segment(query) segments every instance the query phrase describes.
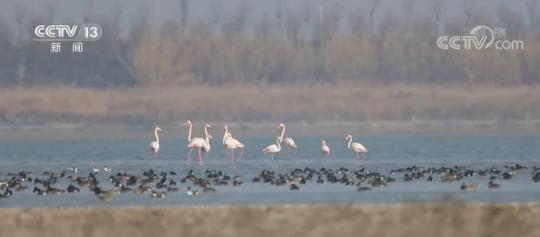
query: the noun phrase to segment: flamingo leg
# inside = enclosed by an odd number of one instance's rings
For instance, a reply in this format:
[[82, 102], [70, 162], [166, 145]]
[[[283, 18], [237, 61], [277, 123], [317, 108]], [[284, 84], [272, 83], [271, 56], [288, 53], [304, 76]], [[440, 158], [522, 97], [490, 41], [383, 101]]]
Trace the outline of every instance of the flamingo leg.
[[359, 160], [360, 158], [359, 157], [359, 153], [356, 153], [356, 159]]
[[234, 150], [232, 149], [230, 150], [231, 156], [231, 161], [232, 161], [236, 160], [234, 158]]
[[202, 150], [200, 147], [198, 150], [198, 155], [199, 165], [202, 165]]
[[157, 160], [157, 152], [153, 152], [153, 159], [156, 160]]
[[190, 159], [191, 161], [191, 154], [193, 150], [193, 148], [189, 148], [187, 159], [189, 163]]

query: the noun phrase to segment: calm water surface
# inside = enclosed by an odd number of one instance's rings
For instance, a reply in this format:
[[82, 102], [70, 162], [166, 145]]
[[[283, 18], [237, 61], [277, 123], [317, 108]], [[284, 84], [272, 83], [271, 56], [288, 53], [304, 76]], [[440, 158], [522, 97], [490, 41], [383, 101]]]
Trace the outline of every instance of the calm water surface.
[[[398, 180], [387, 187], [366, 192], [357, 192], [356, 187], [339, 184], [325, 184], [308, 183], [296, 191], [289, 190], [288, 186], [275, 186], [259, 183], [251, 183], [251, 179], [265, 168], [279, 172], [289, 172], [295, 168], [309, 167], [318, 169], [322, 167], [333, 168], [346, 167], [352, 169], [367, 168], [389, 176], [391, 169], [410, 166], [436, 167], [462, 165], [474, 168], [486, 168], [517, 163], [528, 166], [540, 166], [540, 135], [520, 134], [499, 135], [374, 135], [362, 137], [361, 141], [371, 152], [362, 160], [355, 160], [354, 154], [347, 151], [344, 137], [325, 137], [331, 149], [330, 159], [322, 160], [320, 153], [320, 137], [295, 137], [300, 148], [295, 157], [284, 150], [273, 162], [259, 150], [273, 142], [273, 138], [250, 137], [238, 138], [246, 144], [247, 150], [237, 165], [226, 160], [224, 151], [218, 139], [214, 140], [212, 149], [203, 166], [186, 162], [185, 140], [178, 139], [161, 141], [161, 149], [158, 160], [151, 160], [148, 144], [151, 139], [106, 139], [0, 140], [0, 177], [6, 180], [8, 172], [31, 171], [33, 176], [40, 176], [45, 171], [59, 172], [69, 167], [78, 167], [80, 175], [87, 175], [93, 165], [98, 167], [109, 166], [114, 170], [110, 173], [99, 173], [99, 179], [103, 187], [110, 188], [109, 176], [117, 172], [127, 172], [131, 174], [139, 174], [151, 168], [155, 170], [176, 171], [178, 175], [170, 177], [177, 181], [180, 192], [171, 193], [164, 199], [151, 199], [148, 194], [131, 194], [116, 195], [110, 203], [103, 203], [85, 188], [81, 188], [81, 193], [45, 196], [34, 195], [31, 191], [33, 184], [28, 184], [29, 190], [15, 193], [11, 198], [0, 201], [0, 207], [26, 207], [47, 206], [51, 207], [80, 206], [170, 205], [217, 204], [321, 203], [370, 203], [438, 200], [449, 196], [468, 201], [514, 201], [523, 202], [540, 200], [540, 183], [534, 183], [530, 177], [530, 170], [519, 174], [510, 180], [496, 180], [502, 187], [494, 191], [487, 188], [488, 177], [465, 178], [465, 182], [479, 183], [478, 191], [459, 191], [460, 183], [440, 183], [438, 175], [435, 182], [418, 181], [414, 182], [402, 182], [402, 174], [395, 175]], [[191, 168], [200, 175], [207, 169], [220, 169], [230, 176], [238, 175], [245, 181], [241, 187], [225, 186], [215, 186], [217, 193], [206, 193], [193, 197], [186, 195], [187, 185], [179, 182]], [[62, 180], [54, 187], [65, 188], [68, 181]]]

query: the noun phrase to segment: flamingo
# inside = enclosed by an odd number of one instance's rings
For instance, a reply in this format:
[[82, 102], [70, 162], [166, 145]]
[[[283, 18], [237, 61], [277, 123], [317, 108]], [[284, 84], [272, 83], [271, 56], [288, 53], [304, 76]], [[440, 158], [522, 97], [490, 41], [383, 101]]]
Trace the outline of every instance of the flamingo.
[[294, 154], [296, 155], [296, 150], [298, 147], [293, 139], [289, 137], [284, 137], [286, 129], [285, 125], [282, 123], [279, 124], [279, 129], [281, 129], [280, 139], [286, 146], [289, 150], [294, 150]]
[[240, 149], [242, 153], [241, 154], [242, 156], [245, 147], [243, 143], [232, 137], [232, 134], [228, 131], [228, 127], [225, 123], [224, 128], [223, 144], [225, 148], [226, 149], [227, 149], [229, 154], [228, 155], [228, 159], [234, 160], [234, 149]]
[[[206, 142], [206, 138], [200, 138], [198, 137], [192, 138], [192, 123], [189, 119], [185, 122], [185, 126], [188, 126], [189, 128], [187, 140], [188, 142], [187, 148], [189, 149], [188, 154], [188, 161], [190, 160], [190, 156], [193, 149], [198, 149], [198, 156], [199, 164], [202, 164], [202, 155], [203, 149], [205, 149], [207, 144]], [[205, 130], [206, 132], [206, 128], [205, 126]]]
[[274, 159], [274, 154], [278, 153], [281, 151], [281, 147], [280, 143], [282, 142], [281, 137], [278, 136], [276, 139], [276, 144], [272, 144], [268, 146], [261, 150], [266, 154], [270, 154], [272, 158], [273, 161]]
[[210, 151], [211, 147], [210, 143], [210, 139], [213, 139], [213, 137], [209, 134], [208, 129], [209, 129], [213, 128], [210, 126], [212, 125], [206, 124], [204, 128], [205, 136], [205, 144], [203, 148], [203, 153], [208, 153]]
[[349, 134], [345, 139], [348, 141], [348, 149], [356, 153], [356, 159], [360, 159], [359, 155], [362, 154], [367, 153], [368, 151], [362, 144], [354, 142], [353, 144], [352, 139], [352, 135]]
[[159, 143], [159, 139], [158, 132], [162, 132], [162, 129], [156, 126], [154, 130], [154, 134], [155, 134], [156, 141], [154, 141], [150, 142], [150, 147], [153, 154], [153, 158], [156, 159], [157, 159], [157, 155], [159, 150], [160, 145]]
[[330, 149], [326, 143], [325, 139], [324, 141], [323, 139], [321, 142], [321, 151], [323, 155], [323, 158], [328, 158], [328, 156], [330, 153]]

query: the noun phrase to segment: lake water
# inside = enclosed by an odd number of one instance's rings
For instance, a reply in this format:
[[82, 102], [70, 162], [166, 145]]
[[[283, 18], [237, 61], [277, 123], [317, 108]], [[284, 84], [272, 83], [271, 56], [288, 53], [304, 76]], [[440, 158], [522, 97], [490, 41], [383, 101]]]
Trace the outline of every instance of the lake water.
[[[346, 149], [346, 142], [343, 137], [325, 137], [332, 151], [329, 159], [323, 160], [320, 153], [320, 137], [295, 137], [300, 148], [294, 157], [284, 149], [273, 161], [260, 150], [275, 140], [270, 137], [239, 137], [247, 146], [245, 154], [236, 164], [227, 161], [225, 152], [218, 139], [214, 140], [212, 149], [201, 167], [195, 162], [187, 164], [186, 157], [185, 139], [167, 139], [162, 141], [158, 160], [152, 160], [148, 145], [151, 139], [50, 139], [0, 140], [0, 177], [6, 180], [8, 172], [30, 171], [34, 177], [41, 177], [44, 171], [59, 172], [69, 167], [78, 167], [80, 175], [87, 175], [93, 165], [97, 167], [110, 166], [114, 171], [98, 174], [101, 186], [112, 188], [108, 177], [117, 172], [126, 172], [139, 175], [145, 170], [151, 169], [177, 172], [177, 176], [169, 176], [177, 181], [180, 191], [169, 193], [165, 199], [153, 199], [147, 194], [118, 194], [108, 203], [100, 201], [86, 188], [82, 188], [80, 193], [59, 195], [37, 196], [31, 192], [35, 184], [27, 183], [29, 190], [13, 193], [12, 197], [0, 201], [0, 207], [37, 207], [155, 205], [230, 204], [313, 203], [371, 203], [439, 200], [448, 197], [469, 201], [512, 201], [523, 202], [540, 200], [540, 184], [531, 180], [530, 167], [540, 165], [540, 135], [522, 134], [489, 135], [373, 135], [361, 137], [358, 141], [364, 144], [369, 150], [369, 154], [362, 160], [355, 160], [355, 155]], [[279, 172], [289, 172], [294, 168], [331, 168], [346, 167], [352, 169], [368, 168], [389, 176], [391, 169], [410, 166], [436, 167], [460, 165], [476, 168], [502, 167], [514, 163], [529, 166], [529, 170], [519, 173], [509, 180], [496, 180], [502, 187], [494, 190], [487, 188], [488, 176], [465, 178], [465, 182], [478, 183], [477, 191], [463, 191], [459, 189], [461, 183], [441, 183], [439, 176], [434, 176], [436, 181], [432, 182], [421, 180], [414, 182], [404, 182], [402, 174], [395, 175], [397, 181], [384, 188], [378, 188], [365, 192], [357, 192], [356, 187], [339, 184], [318, 184], [314, 182], [303, 185], [296, 191], [290, 190], [288, 186], [276, 186], [260, 183], [252, 183], [251, 179], [265, 168]], [[240, 186], [215, 186], [217, 193], [202, 193], [196, 197], [186, 195], [187, 184], [179, 183], [190, 168], [201, 176], [206, 169], [220, 169], [230, 176], [239, 175], [245, 182]], [[54, 187], [65, 188], [69, 182], [62, 178]]]

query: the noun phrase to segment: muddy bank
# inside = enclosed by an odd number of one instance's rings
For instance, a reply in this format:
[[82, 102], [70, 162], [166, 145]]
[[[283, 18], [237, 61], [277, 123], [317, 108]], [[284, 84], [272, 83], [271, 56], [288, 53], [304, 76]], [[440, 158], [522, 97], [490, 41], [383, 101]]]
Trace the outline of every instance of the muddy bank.
[[40, 236], [45, 237], [72, 236], [238, 236], [364, 236], [412, 236], [416, 237], [433, 236], [540, 236], [540, 226], [538, 218], [540, 214], [540, 203], [512, 204], [468, 204], [453, 202], [432, 204], [340, 205], [286, 205], [264, 206], [216, 206], [149, 208], [140, 207], [120, 208], [21, 209], [0, 209], [0, 236]]

